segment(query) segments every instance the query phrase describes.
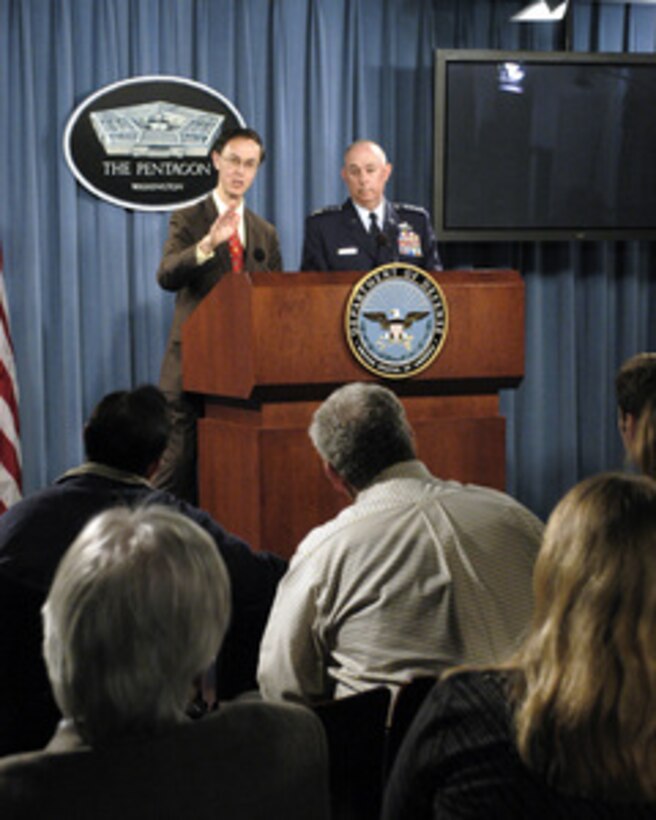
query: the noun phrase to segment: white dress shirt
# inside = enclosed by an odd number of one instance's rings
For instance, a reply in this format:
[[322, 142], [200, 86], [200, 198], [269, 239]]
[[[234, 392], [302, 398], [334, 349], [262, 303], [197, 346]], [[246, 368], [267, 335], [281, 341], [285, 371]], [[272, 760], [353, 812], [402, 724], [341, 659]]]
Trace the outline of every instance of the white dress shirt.
[[[245, 204], [243, 198], [239, 205], [233, 210], [239, 215], [239, 221], [237, 231], [242, 244], [245, 248], [246, 244], [246, 233], [244, 215]], [[212, 193], [213, 199], [218, 212], [218, 216], [222, 216], [231, 207], [224, 202], [215, 188]]]
[[261, 645], [258, 679], [262, 695], [268, 699], [287, 699], [314, 702], [334, 696], [341, 697], [382, 684], [394, 689], [415, 675], [436, 674], [459, 663], [489, 663], [501, 661], [514, 650], [529, 621], [532, 608], [532, 570], [544, 527], [541, 521], [507, 494], [487, 488], [436, 479], [420, 461], [407, 461], [387, 469], [333, 520], [313, 530], [300, 544], [278, 589]]
[[377, 219], [377, 223], [379, 230], [383, 231], [386, 202], [387, 201], [383, 198], [376, 209], [371, 210], [360, 205], [352, 200], [354, 206], [357, 213], [366, 232], [369, 233], [371, 228], [371, 222], [370, 215], [375, 212]]

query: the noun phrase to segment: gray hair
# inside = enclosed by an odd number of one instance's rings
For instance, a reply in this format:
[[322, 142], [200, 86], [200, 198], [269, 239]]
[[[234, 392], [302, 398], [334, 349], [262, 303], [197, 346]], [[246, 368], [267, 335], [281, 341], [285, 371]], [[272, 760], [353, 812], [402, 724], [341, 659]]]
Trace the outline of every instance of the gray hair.
[[65, 717], [72, 718], [83, 737], [92, 744], [127, 733], [146, 733], [182, 719], [192, 691], [192, 681], [212, 664], [230, 622], [231, 593], [228, 572], [211, 537], [190, 519], [173, 510], [155, 505], [135, 509], [117, 508], [101, 513], [87, 524], [62, 559], [43, 609], [45, 658], [55, 698]]
[[339, 388], [331, 394], [315, 412], [309, 430], [310, 437], [321, 458], [332, 466], [338, 474], [357, 490], [364, 488], [383, 470], [399, 462], [415, 458], [413, 435], [402, 404], [391, 390], [376, 384], [352, 383]]

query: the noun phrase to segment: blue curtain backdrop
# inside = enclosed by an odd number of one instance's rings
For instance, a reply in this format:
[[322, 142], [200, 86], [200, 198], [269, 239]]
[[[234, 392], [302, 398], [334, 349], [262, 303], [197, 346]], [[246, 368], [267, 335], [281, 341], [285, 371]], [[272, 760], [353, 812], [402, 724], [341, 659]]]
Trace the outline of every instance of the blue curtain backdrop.
[[[172, 296], [159, 290], [154, 280], [169, 216], [129, 212], [95, 198], [79, 186], [63, 162], [62, 133], [72, 110], [90, 93], [111, 82], [142, 74], [174, 74], [204, 82], [230, 98], [266, 141], [269, 157], [248, 197], [252, 207], [278, 225], [287, 270], [298, 269], [304, 216], [315, 208], [344, 199], [339, 172], [344, 145], [363, 135], [382, 142], [396, 166], [389, 188], [392, 197], [431, 206], [434, 48], [558, 49], [563, 46], [563, 30], [556, 24], [516, 24], [508, 19], [526, 3], [496, 0], [0, 0], [0, 227], [20, 382], [25, 484], [27, 492], [42, 486], [82, 458], [81, 428], [90, 409], [106, 391], [157, 379], [172, 309]], [[656, 329], [650, 320], [656, 297], [653, 242], [446, 244], [442, 250], [448, 266], [491, 264], [518, 267], [527, 286], [526, 378], [518, 390], [506, 393], [501, 401], [508, 420], [508, 489], [544, 517], [566, 488], [587, 474], [623, 464], [614, 418], [613, 375], [620, 361], [637, 351], [656, 347]], [[572, 49], [580, 51], [655, 51], [656, 8], [643, 5], [600, 5], [574, 0]]]

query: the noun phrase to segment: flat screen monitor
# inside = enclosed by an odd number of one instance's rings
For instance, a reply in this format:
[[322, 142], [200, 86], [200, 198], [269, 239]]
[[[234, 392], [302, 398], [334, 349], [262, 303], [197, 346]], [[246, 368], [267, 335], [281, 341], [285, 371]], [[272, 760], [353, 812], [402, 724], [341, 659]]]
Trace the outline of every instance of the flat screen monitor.
[[436, 51], [434, 216], [438, 237], [441, 241], [656, 238], [656, 58], [652, 55], [522, 51], [442, 50]]

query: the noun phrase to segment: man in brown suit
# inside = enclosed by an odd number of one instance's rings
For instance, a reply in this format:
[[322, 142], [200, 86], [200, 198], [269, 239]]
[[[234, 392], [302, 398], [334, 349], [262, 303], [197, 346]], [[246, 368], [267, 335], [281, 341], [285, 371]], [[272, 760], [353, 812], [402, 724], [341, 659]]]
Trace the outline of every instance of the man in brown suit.
[[172, 216], [161, 262], [157, 274], [158, 283], [165, 289], [176, 292], [175, 312], [160, 375], [160, 386], [171, 405], [173, 426], [170, 442], [154, 480], [155, 486], [168, 490], [193, 503], [196, 495], [196, 424], [197, 412], [191, 400], [183, 394], [181, 366], [181, 325], [224, 274], [233, 271], [275, 271], [283, 269], [278, 237], [275, 227], [245, 207], [244, 197], [254, 180], [265, 155], [263, 143], [257, 132], [248, 128], [238, 128], [221, 134], [211, 153], [212, 161], [218, 173], [218, 182], [214, 191], [202, 202], [176, 212]]

